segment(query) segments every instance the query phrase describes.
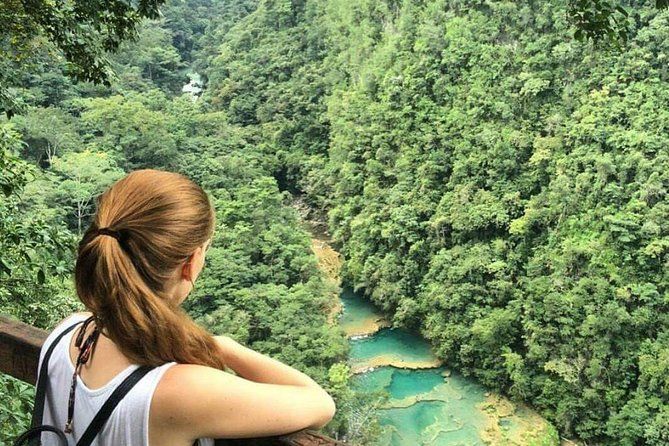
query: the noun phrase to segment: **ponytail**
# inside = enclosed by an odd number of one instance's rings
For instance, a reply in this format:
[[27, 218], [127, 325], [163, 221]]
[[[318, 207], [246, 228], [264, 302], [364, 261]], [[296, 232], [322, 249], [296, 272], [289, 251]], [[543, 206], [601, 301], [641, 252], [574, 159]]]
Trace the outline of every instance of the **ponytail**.
[[[145, 169], [132, 172], [115, 183], [97, 199], [98, 206], [93, 222], [84, 234], [79, 244], [75, 270], [75, 286], [78, 297], [101, 322], [101, 329], [133, 363], [156, 366], [171, 361], [208, 366], [223, 370], [225, 366], [219, 347], [212, 335], [195, 323], [168, 294], [165, 285], [173, 279], [175, 272], [199, 246], [212, 236], [215, 224], [215, 214], [207, 195], [200, 187], [181, 174], [150, 169]], [[118, 239], [98, 234], [97, 230], [103, 226], [121, 235]]]

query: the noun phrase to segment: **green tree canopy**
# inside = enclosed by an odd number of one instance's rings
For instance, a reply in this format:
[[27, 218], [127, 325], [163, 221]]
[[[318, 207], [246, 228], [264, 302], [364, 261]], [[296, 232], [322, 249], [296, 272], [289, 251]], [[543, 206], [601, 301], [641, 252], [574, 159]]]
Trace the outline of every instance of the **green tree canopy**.
[[36, 62], [35, 54], [54, 48], [64, 59], [68, 73], [76, 79], [108, 84], [112, 75], [106, 53], [117, 49], [122, 41], [136, 36], [136, 27], [143, 18], [158, 18], [159, 7], [165, 0], [139, 0], [131, 2], [120, 0], [7, 0], [0, 3], [0, 26], [3, 32], [0, 38], [0, 110], [12, 116], [19, 105], [10, 88], [20, 82], [20, 76]]

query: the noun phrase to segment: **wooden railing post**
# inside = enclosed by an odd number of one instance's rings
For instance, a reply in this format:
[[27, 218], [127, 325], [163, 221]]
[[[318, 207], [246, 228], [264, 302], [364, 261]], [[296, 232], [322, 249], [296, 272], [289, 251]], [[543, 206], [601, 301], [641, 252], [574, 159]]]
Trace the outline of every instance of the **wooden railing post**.
[[[19, 321], [0, 316], [0, 372], [8, 374], [16, 378], [34, 385], [36, 381], [38, 364], [41, 347], [48, 334], [47, 332]], [[233, 446], [326, 446], [345, 445], [345, 443], [330, 438], [311, 430], [302, 430], [297, 432], [277, 437], [269, 437], [253, 439], [236, 439], [226, 440], [226, 444]]]

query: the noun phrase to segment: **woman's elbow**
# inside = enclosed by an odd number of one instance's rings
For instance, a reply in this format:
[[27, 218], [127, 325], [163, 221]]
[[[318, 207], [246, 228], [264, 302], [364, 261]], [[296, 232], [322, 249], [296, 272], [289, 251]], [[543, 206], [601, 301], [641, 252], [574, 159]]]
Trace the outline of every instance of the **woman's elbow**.
[[336, 405], [334, 400], [328, 393], [328, 397], [327, 412], [326, 410], [327, 416], [327, 420], [326, 424], [333, 418], [334, 418], [336, 411]]
[[313, 429], [319, 429], [323, 427], [329, 423], [334, 417], [336, 412], [336, 406], [334, 400], [329, 394], [325, 393], [322, 411], [318, 419], [311, 427]]

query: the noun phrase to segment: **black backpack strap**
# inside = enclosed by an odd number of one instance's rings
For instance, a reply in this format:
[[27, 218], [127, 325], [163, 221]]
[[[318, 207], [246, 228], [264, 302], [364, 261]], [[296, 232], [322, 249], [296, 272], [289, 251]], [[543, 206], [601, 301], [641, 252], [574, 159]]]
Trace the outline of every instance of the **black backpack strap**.
[[48, 364], [54, 349], [61, 339], [83, 321], [80, 321], [64, 329], [50, 344], [43, 358], [41, 366], [38, 375], [34, 405], [33, 410], [31, 426], [34, 428], [42, 424], [43, 413], [45, 402], [46, 385], [48, 376]]
[[[53, 426], [44, 425], [40, 426], [34, 427], [25, 432], [19, 437], [15, 441], [13, 444], [15, 446], [22, 446], [25, 444], [35, 444], [39, 445], [42, 442], [36, 441], [39, 437], [40, 441], [42, 432], [51, 432], [57, 436], [59, 445], [63, 446], [67, 446], [68, 444], [65, 434], [59, 429]], [[33, 441], [32, 443], [28, 443], [28, 441]]]
[[148, 366], [140, 366], [127, 377], [124, 380], [120, 385], [116, 387], [112, 393], [95, 416], [78, 442], [76, 446], [89, 446], [110, 416], [114, 409], [123, 398], [135, 385], [140, 380], [150, 371], [155, 367]]

